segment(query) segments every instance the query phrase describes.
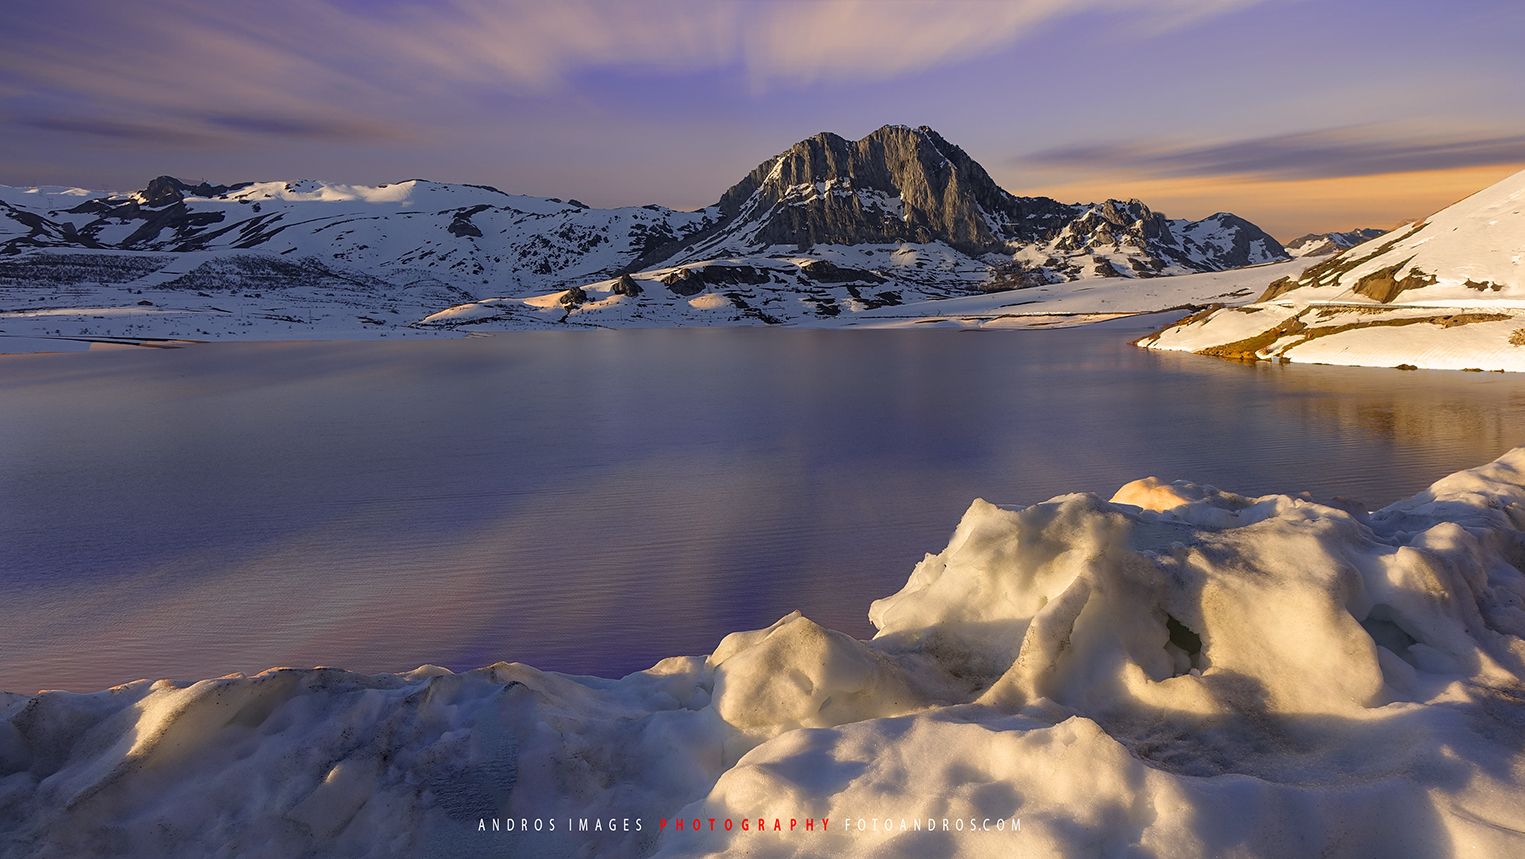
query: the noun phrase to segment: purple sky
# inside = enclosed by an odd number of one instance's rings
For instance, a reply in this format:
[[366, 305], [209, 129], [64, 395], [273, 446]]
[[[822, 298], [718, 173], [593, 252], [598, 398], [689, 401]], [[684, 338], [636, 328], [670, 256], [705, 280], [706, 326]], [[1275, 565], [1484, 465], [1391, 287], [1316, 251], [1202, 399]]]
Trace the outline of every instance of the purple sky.
[[1387, 225], [1418, 216], [1525, 166], [1525, 5], [1511, 0], [1051, 0], [918, 3], [907, 0], [757, 0], [521, 3], [264, 0], [260, 3], [180, 2], [84, 3], [11, 0], [0, 36], [0, 182], [132, 189], [161, 173], [215, 181], [308, 177], [367, 184], [414, 177], [486, 183], [514, 192], [573, 197], [595, 205], [657, 203], [687, 208], [708, 204], [752, 167], [799, 139], [824, 129], [855, 137], [885, 123], [929, 124], [963, 147], [1014, 193], [1048, 193], [1069, 200], [1135, 195], [1177, 217], [1230, 209], [1285, 237], [1305, 230]]

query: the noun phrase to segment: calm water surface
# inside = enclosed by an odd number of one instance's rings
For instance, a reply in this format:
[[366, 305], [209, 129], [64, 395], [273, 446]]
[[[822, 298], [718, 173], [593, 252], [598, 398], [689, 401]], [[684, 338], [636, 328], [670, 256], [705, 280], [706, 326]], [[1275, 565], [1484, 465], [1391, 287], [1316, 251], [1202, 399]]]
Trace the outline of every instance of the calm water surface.
[[93, 688], [143, 676], [202, 677], [279, 665], [338, 665], [366, 671], [402, 670], [427, 662], [461, 669], [509, 659], [560, 670], [618, 676], [668, 655], [708, 652], [727, 631], [764, 626], [796, 607], [823, 624], [866, 636], [868, 602], [897, 590], [923, 552], [939, 550], [972, 497], [1024, 504], [1076, 489], [1106, 493], [1143, 474], [1197, 480], [1248, 493], [1307, 491], [1384, 504], [1525, 442], [1525, 380], [1508, 375], [1251, 365], [1134, 350], [1130, 330], [1081, 330], [1017, 333], [930, 331], [659, 331], [536, 333], [455, 341], [214, 345], [185, 349], [0, 357], [0, 689]]

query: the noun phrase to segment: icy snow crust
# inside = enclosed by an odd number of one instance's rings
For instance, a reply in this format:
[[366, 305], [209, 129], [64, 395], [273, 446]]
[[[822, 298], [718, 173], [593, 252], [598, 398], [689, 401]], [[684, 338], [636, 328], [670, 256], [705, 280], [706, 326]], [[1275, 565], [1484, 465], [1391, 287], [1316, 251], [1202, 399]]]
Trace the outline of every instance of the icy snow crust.
[[[1525, 855], [1525, 447], [1369, 515], [1286, 496], [1241, 497], [1212, 487], [1147, 479], [1124, 486], [1111, 501], [1080, 493], [1013, 510], [974, 501], [942, 552], [924, 558], [901, 591], [871, 606], [877, 636], [861, 642], [792, 613], [767, 629], [728, 635], [708, 658], [678, 657], [618, 680], [565, 676], [505, 663], [457, 675], [429, 666], [401, 676], [289, 669], [189, 683], [139, 681], [98, 693], [0, 696], [0, 853], [7, 856], [450, 855], [460, 852], [679, 856], [733, 851], [772, 856], [1091, 855]], [[644, 831], [609, 835], [477, 833], [480, 818], [641, 817]], [[829, 818], [828, 833], [663, 832], [658, 819]], [[1020, 832], [942, 832], [940, 821], [1021, 819]]]

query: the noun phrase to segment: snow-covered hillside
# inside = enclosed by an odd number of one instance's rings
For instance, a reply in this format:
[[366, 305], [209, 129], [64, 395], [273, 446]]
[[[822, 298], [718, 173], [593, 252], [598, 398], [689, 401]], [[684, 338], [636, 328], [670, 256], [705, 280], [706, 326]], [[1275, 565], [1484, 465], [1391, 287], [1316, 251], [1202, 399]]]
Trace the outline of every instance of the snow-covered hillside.
[[1302, 274], [1271, 281], [1255, 304], [1196, 315], [1142, 342], [1147, 347], [1240, 357], [1370, 366], [1525, 371], [1525, 172], [1520, 172], [1421, 221], [1369, 240], [1307, 268]]
[[935, 323], [974, 328], [1077, 324], [1219, 304], [1249, 302], [1268, 280], [1299, 273], [1307, 264], [1297, 260], [1225, 271], [1144, 279], [1095, 278], [989, 291], [976, 288], [982, 272], [945, 245], [901, 246], [882, 250], [895, 267], [887, 273], [850, 267], [863, 249], [817, 247], [813, 255], [713, 260], [687, 266], [654, 270], [590, 284], [580, 289], [524, 299], [498, 298], [460, 304], [425, 318], [419, 327], [466, 331], [512, 330], [561, 324], [606, 327], [725, 326], [783, 321], [811, 327], [902, 327]]
[[[245, 183], [232, 186], [189, 186], [170, 177], [158, 177], [143, 191], [128, 195], [5, 188], [0, 197], [0, 254], [15, 268], [28, 258], [14, 256], [30, 248], [94, 248], [159, 253], [209, 252], [260, 259], [314, 260], [327, 267], [401, 286], [429, 282], [470, 295], [518, 293], [573, 285], [621, 270], [650, 250], [706, 225], [708, 212], [681, 213], [655, 206], [596, 210], [574, 201], [506, 194], [490, 187], [413, 180], [378, 186], [341, 185], [311, 181]], [[237, 285], [259, 288], [258, 278], [248, 276]]]
[[595, 210], [577, 201], [507, 194], [489, 187], [413, 180], [372, 187], [305, 181], [192, 185], [164, 175], [131, 195], [62, 188], [0, 188], [0, 335], [99, 338], [333, 337], [408, 336], [553, 324], [629, 325], [812, 324], [896, 304], [1098, 278], [1138, 278], [1220, 271], [1287, 259], [1280, 245], [1253, 224], [1223, 212], [1200, 221], [1170, 220], [1135, 200], [1082, 205], [1014, 195], [999, 187], [975, 160], [930, 129], [888, 125], [855, 142], [830, 134], [815, 135], [765, 162], [706, 209], [683, 213], [655, 206]]
[[1145, 479], [1124, 486], [1109, 500], [1077, 493], [1020, 509], [973, 502], [944, 549], [918, 563], [902, 590], [869, 608], [877, 635], [861, 642], [792, 613], [765, 629], [728, 635], [708, 657], [675, 657], [619, 680], [559, 675], [508, 662], [457, 675], [429, 666], [404, 675], [359, 675], [336, 669], [285, 669], [194, 682], [140, 681], [92, 694], [0, 695], [0, 856], [712, 855], [731, 850], [774, 856], [1246, 855], [1519, 856], [1525, 845], [1525, 447], [1371, 514], [1284, 495], [1248, 498], [1200, 485]]

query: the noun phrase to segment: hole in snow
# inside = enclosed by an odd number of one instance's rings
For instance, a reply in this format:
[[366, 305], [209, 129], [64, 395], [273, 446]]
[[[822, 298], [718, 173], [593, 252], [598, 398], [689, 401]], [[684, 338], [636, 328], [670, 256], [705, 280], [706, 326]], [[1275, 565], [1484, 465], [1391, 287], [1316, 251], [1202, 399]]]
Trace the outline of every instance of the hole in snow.
[[1414, 662], [1408, 649], [1419, 641], [1400, 624], [1394, 611], [1387, 604], [1376, 604], [1360, 623], [1377, 645], [1384, 647], [1406, 661]]
[[1193, 670], [1202, 671], [1207, 667], [1207, 662], [1202, 653], [1202, 643], [1200, 635], [1167, 613], [1165, 622], [1169, 638], [1164, 648], [1173, 660], [1173, 676], [1181, 676], [1189, 673]]

